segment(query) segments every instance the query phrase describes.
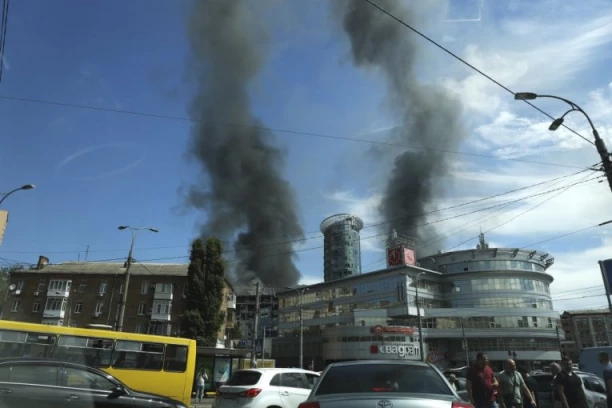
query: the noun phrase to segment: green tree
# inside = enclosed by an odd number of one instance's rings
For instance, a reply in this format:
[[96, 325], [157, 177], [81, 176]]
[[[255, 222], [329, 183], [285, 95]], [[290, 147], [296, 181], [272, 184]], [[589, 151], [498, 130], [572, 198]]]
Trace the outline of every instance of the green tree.
[[205, 288], [203, 302], [203, 306], [201, 315], [205, 328], [204, 343], [211, 347], [215, 347], [218, 336], [218, 333], [222, 326], [225, 320], [225, 314], [221, 309], [224, 294], [225, 284], [225, 263], [222, 258], [222, 246], [220, 241], [214, 237], [206, 240], [204, 269], [205, 275]]
[[219, 331], [225, 319], [225, 314], [221, 311], [225, 282], [225, 266], [221, 256], [222, 248], [219, 239], [211, 238], [204, 243], [201, 239], [196, 239], [192, 244], [188, 272], [187, 289], [185, 303], [185, 309], [181, 326], [183, 335], [190, 338], [201, 340], [206, 346], [215, 347]]

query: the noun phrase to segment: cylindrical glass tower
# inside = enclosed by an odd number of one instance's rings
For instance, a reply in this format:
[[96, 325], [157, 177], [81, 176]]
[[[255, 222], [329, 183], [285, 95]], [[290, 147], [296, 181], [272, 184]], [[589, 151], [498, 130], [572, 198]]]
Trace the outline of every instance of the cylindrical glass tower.
[[321, 223], [320, 228], [324, 236], [324, 281], [326, 282], [360, 274], [361, 270], [360, 237], [359, 231], [363, 228], [363, 222], [359, 217], [348, 214], [337, 214], [327, 218]]

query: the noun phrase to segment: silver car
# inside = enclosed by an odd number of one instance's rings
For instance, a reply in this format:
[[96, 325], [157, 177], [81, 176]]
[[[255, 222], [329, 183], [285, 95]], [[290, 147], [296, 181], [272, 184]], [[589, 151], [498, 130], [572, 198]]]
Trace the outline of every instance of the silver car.
[[371, 361], [356, 361], [337, 363], [333, 363], [326, 368], [306, 401], [300, 404], [300, 408], [451, 408], [473, 408], [472, 405], [463, 401], [436, 367], [426, 362], [393, 360], [389, 361], [379, 360]]

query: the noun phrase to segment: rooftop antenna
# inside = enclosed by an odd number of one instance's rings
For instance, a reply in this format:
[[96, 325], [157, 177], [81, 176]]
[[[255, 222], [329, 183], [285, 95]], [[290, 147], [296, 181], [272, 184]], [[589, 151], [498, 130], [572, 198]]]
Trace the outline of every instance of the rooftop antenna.
[[84, 261], [86, 262], [87, 260], [89, 251], [90, 245], [87, 245], [85, 257]]

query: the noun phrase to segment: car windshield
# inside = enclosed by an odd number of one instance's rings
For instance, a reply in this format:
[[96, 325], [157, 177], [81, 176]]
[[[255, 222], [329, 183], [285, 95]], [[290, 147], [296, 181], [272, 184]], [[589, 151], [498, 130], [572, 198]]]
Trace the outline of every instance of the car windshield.
[[261, 373], [256, 371], [237, 371], [228, 380], [225, 385], [236, 386], [256, 385], [261, 376]]
[[428, 393], [448, 395], [452, 395], [452, 391], [442, 377], [432, 367], [401, 364], [369, 364], [364, 366], [354, 365], [331, 367], [321, 379], [315, 395], [363, 393], [389, 392], [406, 393]]

